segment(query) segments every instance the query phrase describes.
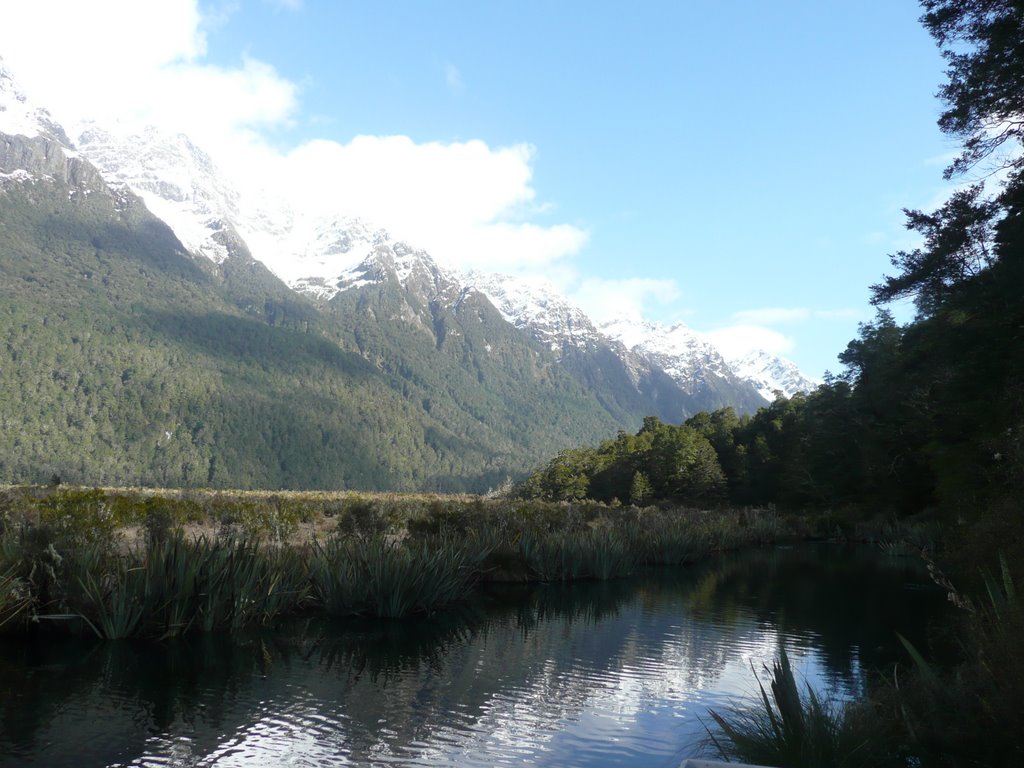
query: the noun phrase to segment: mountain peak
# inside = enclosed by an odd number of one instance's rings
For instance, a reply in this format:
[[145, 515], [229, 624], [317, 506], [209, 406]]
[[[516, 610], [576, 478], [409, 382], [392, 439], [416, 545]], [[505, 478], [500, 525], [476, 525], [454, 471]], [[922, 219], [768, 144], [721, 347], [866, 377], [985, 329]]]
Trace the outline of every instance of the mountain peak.
[[467, 283], [485, 295], [498, 310], [507, 322], [518, 328], [528, 330], [533, 337], [556, 353], [564, 352], [566, 347], [585, 348], [594, 344], [599, 335], [594, 325], [582, 310], [573, 304], [550, 282], [540, 277], [524, 277], [475, 271], [466, 275]]
[[85, 121], [76, 127], [75, 132], [78, 146], [109, 182], [126, 186], [142, 197], [150, 211], [171, 226], [180, 241], [192, 253], [220, 264], [232, 254], [245, 248], [233, 225], [239, 210], [238, 193], [225, 181], [210, 157], [183, 134], [165, 132], [151, 126], [136, 130], [122, 126], [104, 127]]
[[381, 229], [373, 233], [378, 238], [367, 255], [356, 265], [343, 271], [333, 282], [334, 294], [355, 288], [392, 281], [429, 299], [448, 294], [461, 292], [460, 282], [455, 275], [440, 267], [426, 251], [412, 247], [406, 242], [388, 240]]
[[772, 355], [764, 350], [754, 350], [740, 358], [729, 361], [729, 365], [739, 377], [753, 385], [763, 397], [770, 401], [775, 399], [776, 392], [781, 392], [786, 398], [798, 393], [807, 393], [813, 391], [821, 382], [805, 375], [793, 361]]
[[72, 144], [62, 127], [57, 123], [46, 109], [34, 106], [22, 90], [10, 69], [0, 57], [0, 133], [29, 138], [40, 136], [57, 141], [66, 149], [70, 149]]

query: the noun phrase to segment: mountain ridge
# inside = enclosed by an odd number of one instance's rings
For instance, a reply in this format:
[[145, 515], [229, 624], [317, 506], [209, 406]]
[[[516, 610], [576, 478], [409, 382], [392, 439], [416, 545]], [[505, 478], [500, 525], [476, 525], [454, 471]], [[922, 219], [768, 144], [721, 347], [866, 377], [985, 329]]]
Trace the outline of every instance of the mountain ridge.
[[[531, 315], [536, 297], [499, 280], [446, 269], [430, 255], [353, 216], [303, 214], [251, 204], [187, 136], [150, 131], [120, 137], [95, 125], [78, 126], [75, 146], [62, 126], [20, 94], [0, 62], [0, 268], [5, 272], [0, 330], [12, 341], [0, 356], [5, 441], [0, 446], [0, 480], [40, 482], [57, 475], [72, 481], [252, 487], [352, 487], [405, 490], [482, 490], [525, 472], [560, 449], [608, 437], [652, 414], [676, 422], [707, 406], [681, 387], [662, 368], [605, 334], [556, 290], [537, 286], [545, 304]], [[23, 347], [33, 339], [44, 355], [25, 357]], [[48, 413], [60, 415], [65, 428], [47, 426]], [[512, 303], [513, 290], [529, 305]]]

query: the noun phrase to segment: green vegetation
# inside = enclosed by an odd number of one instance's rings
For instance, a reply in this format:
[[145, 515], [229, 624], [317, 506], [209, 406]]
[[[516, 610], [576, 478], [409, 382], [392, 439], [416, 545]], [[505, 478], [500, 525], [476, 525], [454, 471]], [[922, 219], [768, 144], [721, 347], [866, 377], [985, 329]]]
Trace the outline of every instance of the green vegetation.
[[[822, 700], [809, 685], [801, 696], [784, 648], [773, 669], [770, 698], [759, 680], [761, 701], [710, 713], [715, 727], [709, 729], [708, 745], [721, 757], [774, 766], [817, 768], [836, 766], [1006, 766], [1019, 764], [1024, 757], [1018, 725], [1024, 702], [1024, 666], [1019, 640], [1024, 629], [1024, 616], [1006, 558], [1000, 558], [1000, 576], [982, 572], [988, 598], [981, 604], [954, 590], [949, 597], [961, 610], [952, 650], [959, 662], [948, 668], [928, 662], [921, 651], [900, 636], [913, 666], [897, 671], [894, 677], [873, 679], [865, 700], [844, 703]], [[952, 589], [946, 577], [932, 565], [934, 579]]]
[[862, 712], [860, 707], [822, 700], [810, 686], [801, 694], [784, 647], [771, 671], [770, 698], [759, 678], [758, 683], [761, 700], [758, 705], [735, 707], [725, 712], [712, 711], [710, 715], [717, 729], [709, 729], [709, 743], [720, 756], [760, 765], [794, 768], [833, 768], [876, 767], [905, 765], [894, 755], [887, 752], [883, 736], [878, 729], [879, 723]]
[[545, 350], [504, 322], [493, 307], [472, 295], [452, 309], [422, 303], [415, 294], [389, 284], [345, 293], [325, 308], [297, 295], [241, 250], [218, 266], [188, 256], [170, 231], [131, 196], [106, 190], [99, 179], [88, 196], [58, 181], [0, 186], [0, 482], [169, 487], [483, 491], [525, 471], [538, 455], [613, 433], [619, 423], [639, 423], [639, 413], [609, 412]]
[[551, 500], [577, 500], [589, 498], [606, 502], [618, 500], [642, 505], [651, 499], [686, 499], [696, 504], [720, 498], [725, 485], [725, 478], [711, 443], [700, 432], [688, 426], [665, 425], [655, 417], [647, 417], [635, 437], [620, 432], [617, 438], [605, 442], [597, 449], [572, 449], [561, 452], [544, 468], [533, 474], [522, 484], [520, 492], [524, 497]]
[[33, 625], [72, 626], [78, 621], [100, 638], [173, 637], [189, 632], [234, 631], [273, 623], [285, 615], [308, 612], [393, 618], [434, 613], [457, 601], [480, 581], [563, 581], [617, 578], [645, 565], [686, 563], [714, 551], [779, 540], [789, 530], [771, 511], [708, 511], [520, 501], [474, 497], [308, 493], [146, 491], [23, 487], [6, 489], [0, 496], [0, 628], [10, 631], [30, 629]]

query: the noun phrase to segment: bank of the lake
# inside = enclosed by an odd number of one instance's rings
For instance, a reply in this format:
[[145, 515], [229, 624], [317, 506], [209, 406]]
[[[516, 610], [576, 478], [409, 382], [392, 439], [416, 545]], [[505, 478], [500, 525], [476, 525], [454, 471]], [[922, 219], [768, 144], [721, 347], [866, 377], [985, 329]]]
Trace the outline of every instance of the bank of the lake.
[[246, 765], [251, 764], [461, 766], [672, 766], [703, 752], [709, 713], [756, 692], [751, 670], [773, 662], [782, 646], [788, 649], [801, 680], [844, 701], [861, 697], [875, 678], [873, 670], [888, 669], [904, 657], [896, 632], [925, 645], [928, 625], [946, 611], [944, 596], [917, 559], [887, 555], [876, 546], [795, 545], [757, 547], [711, 556], [689, 566], [639, 569], [633, 577], [603, 581], [484, 584], [446, 611], [412, 620], [293, 618], [235, 633], [192, 633], [167, 641], [99, 642], [87, 635], [54, 637], [42, 645], [19, 635], [0, 639], [0, 672], [6, 684], [0, 707], [0, 766]]
[[365, 615], [387, 617], [431, 614], [458, 600], [480, 582], [553, 582], [616, 579], [645, 567], [689, 563], [717, 552], [796, 539], [808, 533], [797, 519], [780, 516], [771, 509], [717, 510], [547, 502], [444, 496], [288, 493], [245, 493], [24, 487], [6, 489], [0, 496], [0, 619], [5, 631], [88, 631], [107, 639], [134, 637], [166, 638], [189, 633], [265, 626], [292, 615]]

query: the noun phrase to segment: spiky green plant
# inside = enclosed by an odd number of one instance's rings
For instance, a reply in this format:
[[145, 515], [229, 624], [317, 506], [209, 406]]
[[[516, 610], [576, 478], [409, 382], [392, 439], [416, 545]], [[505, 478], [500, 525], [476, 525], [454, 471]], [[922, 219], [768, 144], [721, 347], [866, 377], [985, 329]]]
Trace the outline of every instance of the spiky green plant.
[[583, 569], [584, 573], [598, 580], [605, 580], [622, 577], [631, 573], [636, 563], [636, 556], [622, 532], [608, 527], [590, 529], [583, 538], [584, 551], [583, 558], [584, 562]]
[[109, 556], [102, 547], [93, 545], [83, 548], [76, 552], [72, 567], [80, 592], [69, 597], [75, 610], [99, 638], [112, 640], [130, 638], [138, 632], [147, 613], [147, 573], [145, 567], [129, 557]]
[[922, 765], [976, 765], [995, 766], [1024, 764], [1024, 745], [1019, 724], [1024, 707], [1024, 618], [1007, 558], [1000, 553], [998, 576], [982, 568], [984, 598], [978, 602], [958, 592], [932, 562], [929, 567], [936, 582], [950, 590], [950, 600], [962, 610], [961, 645], [962, 660], [951, 675], [943, 666], [928, 662], [919, 650], [901, 636], [901, 641], [914, 663], [914, 675], [908, 675], [892, 693], [906, 731], [911, 750]]
[[533, 531], [525, 531], [519, 538], [519, 553], [524, 562], [535, 577], [542, 581], [560, 581], [578, 579], [582, 577], [584, 572], [584, 551], [577, 534], [568, 532], [548, 533], [537, 533]]
[[[285, 595], [288, 590], [284, 585], [290, 581], [272, 567], [270, 559], [254, 539], [228, 537], [224, 540], [203, 541], [198, 549], [202, 562], [198, 603], [198, 619], [200, 627], [205, 631], [224, 629], [238, 630], [250, 625], [267, 623], [287, 607], [288, 602]], [[297, 605], [299, 595], [291, 595]]]
[[366, 613], [380, 617], [395, 618], [418, 613], [430, 613], [452, 602], [467, 590], [487, 553], [486, 547], [472, 547], [472, 540], [457, 542], [442, 536], [429, 541], [401, 541], [377, 534], [362, 541], [338, 540], [316, 547], [310, 562], [310, 575], [314, 593], [322, 605], [333, 614]]
[[356, 544], [353, 541], [335, 538], [325, 543], [315, 542], [310, 553], [309, 566], [309, 577], [313, 598], [331, 615], [339, 616], [357, 613], [365, 603], [365, 584], [361, 576], [361, 565]]
[[760, 703], [755, 706], [741, 705], [724, 712], [713, 711], [709, 713], [717, 729], [708, 729], [710, 744], [721, 757], [761, 765], [779, 766], [785, 768], [849, 768], [898, 764], [894, 757], [875, 745], [866, 722], [855, 714], [854, 709], [823, 699], [807, 684], [805, 697], [801, 696], [787, 653], [783, 648], [771, 671], [770, 696], [759, 676]]
[[148, 576], [148, 588], [147, 601], [153, 613], [150, 622], [156, 634], [163, 638], [174, 637], [186, 633], [196, 619], [202, 559], [197, 552], [197, 543], [188, 541], [179, 533], [162, 538], [152, 537], [146, 560]]

